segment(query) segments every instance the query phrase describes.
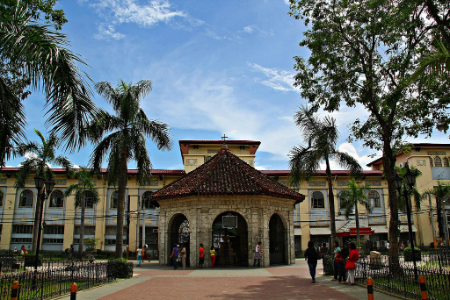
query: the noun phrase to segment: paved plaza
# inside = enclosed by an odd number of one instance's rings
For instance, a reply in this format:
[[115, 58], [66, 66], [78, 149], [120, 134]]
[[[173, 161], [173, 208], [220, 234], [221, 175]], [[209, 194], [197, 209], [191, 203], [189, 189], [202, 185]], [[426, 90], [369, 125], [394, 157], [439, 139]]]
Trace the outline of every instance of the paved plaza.
[[[238, 268], [196, 269], [192, 268], [184, 270], [180, 269], [175, 270], [171, 267], [159, 265], [155, 262], [145, 262], [141, 268], [134, 268], [134, 278], [126, 280], [121, 280], [117, 282], [89, 290], [79, 292], [76, 300], [111, 300], [128, 299], [132, 300], [147, 299], [204, 299], [208, 298], [217, 299], [346, 299], [367, 299], [367, 289], [359, 286], [349, 286], [330, 281], [331, 277], [322, 275], [322, 267], [320, 261], [317, 270], [319, 274], [315, 284], [311, 283], [307, 263], [302, 259], [297, 259], [294, 265], [255, 269], [251, 268]], [[387, 295], [375, 292], [375, 299], [398, 299]], [[62, 298], [69, 300], [69, 296]]]

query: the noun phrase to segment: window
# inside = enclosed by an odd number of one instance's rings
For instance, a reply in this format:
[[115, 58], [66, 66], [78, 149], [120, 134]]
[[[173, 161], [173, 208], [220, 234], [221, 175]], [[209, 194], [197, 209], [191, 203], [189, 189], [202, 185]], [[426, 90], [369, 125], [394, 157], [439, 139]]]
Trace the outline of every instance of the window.
[[[87, 235], [95, 235], [95, 226], [84, 226], [84, 234]], [[81, 230], [79, 229], [82, 227], [78, 226], [75, 226], [74, 234], [80, 234]]]
[[[107, 226], [105, 229], [105, 235], [116, 235], [116, 226]], [[123, 234], [126, 235], [127, 228], [124, 225], [123, 230]]]
[[151, 198], [150, 197], [153, 192], [151, 191], [147, 191], [143, 194], [142, 198], [143, 204], [143, 208], [148, 209], [154, 209], [160, 206], [159, 205], [157, 202], [158, 201], [151, 200]]
[[12, 238], [11, 241], [11, 243], [31, 243], [32, 239], [33, 238]]
[[442, 162], [440, 157], [435, 157], [434, 162], [435, 167], [442, 167]]
[[433, 160], [430, 156], [429, 159], [430, 167], [433, 167]]
[[94, 204], [93, 193], [89, 191], [85, 191], [85, 208], [93, 208]]
[[117, 209], [118, 207], [118, 191], [116, 191], [111, 194], [110, 204], [110, 208], [113, 209]]
[[371, 190], [368, 195], [369, 201], [369, 202], [373, 207], [377, 208], [381, 208], [381, 204], [380, 195], [377, 191]]
[[33, 225], [13, 225], [13, 228], [12, 233], [25, 234], [30, 234], [32, 233]]
[[325, 208], [324, 203], [324, 197], [322, 193], [317, 191], [312, 193], [312, 208], [316, 208], [321, 209]]
[[52, 239], [44, 238], [43, 241], [44, 244], [63, 244], [63, 239]]
[[0, 207], [3, 206], [3, 192], [0, 188]]
[[49, 207], [56, 208], [62, 208], [64, 204], [64, 195], [62, 191], [60, 190], [56, 190], [51, 193]]
[[44, 234], [64, 234], [64, 226], [44, 226]]
[[[116, 239], [105, 239], [105, 245], [115, 245], [116, 243]], [[123, 244], [126, 244], [126, 239], [124, 239], [123, 242]]]
[[449, 162], [448, 158], [445, 157], [443, 160], [443, 166], [445, 167], [449, 167]]
[[33, 205], [33, 192], [30, 190], [24, 190], [20, 195], [20, 197], [19, 201], [20, 207], [32, 207]]

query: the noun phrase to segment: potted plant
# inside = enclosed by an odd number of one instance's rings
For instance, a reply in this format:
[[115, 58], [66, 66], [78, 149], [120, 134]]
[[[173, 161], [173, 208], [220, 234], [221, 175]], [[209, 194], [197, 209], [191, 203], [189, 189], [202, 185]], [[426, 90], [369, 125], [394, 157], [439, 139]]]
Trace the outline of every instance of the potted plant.
[[83, 240], [84, 244], [85, 246], [86, 244], [86, 249], [85, 251], [88, 256], [88, 260], [92, 263], [94, 261], [95, 261], [94, 255], [96, 252], [96, 246], [98, 241], [94, 238], [87, 238]]

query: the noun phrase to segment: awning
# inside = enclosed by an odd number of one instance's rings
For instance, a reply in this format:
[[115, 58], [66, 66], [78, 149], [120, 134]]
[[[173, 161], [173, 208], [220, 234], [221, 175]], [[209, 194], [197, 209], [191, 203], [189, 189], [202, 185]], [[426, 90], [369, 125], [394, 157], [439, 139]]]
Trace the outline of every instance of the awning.
[[[408, 225], [400, 225], [401, 234], [402, 233], [409, 232]], [[412, 232], [417, 232], [417, 228], [413, 225], [412, 226]]]
[[331, 235], [331, 231], [329, 227], [310, 227], [310, 235]]
[[302, 231], [300, 227], [295, 227], [294, 230], [294, 234], [295, 236], [302, 235]]
[[[387, 226], [383, 225], [374, 225], [376, 226], [371, 226], [372, 230], [374, 230], [375, 234], [378, 234], [389, 233], [389, 230]], [[405, 233], [409, 232], [408, 227], [408, 225], [401, 225], [400, 227], [401, 233]], [[412, 230], [413, 232], [417, 232], [417, 228], [413, 225], [412, 226]]]

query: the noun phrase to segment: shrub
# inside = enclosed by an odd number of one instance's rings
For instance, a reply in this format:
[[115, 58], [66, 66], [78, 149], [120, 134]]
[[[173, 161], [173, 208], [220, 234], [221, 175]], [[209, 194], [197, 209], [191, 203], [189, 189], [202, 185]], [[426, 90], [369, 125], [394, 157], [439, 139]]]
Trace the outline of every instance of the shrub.
[[[35, 264], [36, 257], [35, 253], [27, 253], [29, 254], [25, 254], [24, 259], [24, 263], [25, 267], [30, 266], [34, 266]], [[42, 266], [42, 263], [43, 259], [42, 255], [39, 255], [38, 260], [38, 266]]]
[[403, 254], [405, 259], [405, 261], [413, 261], [413, 260], [417, 261], [421, 261], [421, 249], [417, 247], [414, 248], [415, 252], [415, 259], [413, 258], [412, 249], [411, 247], [406, 247], [404, 250]]
[[108, 261], [108, 265], [107, 270], [108, 277], [123, 278], [131, 278], [133, 275], [133, 264], [128, 262], [129, 261], [123, 258], [119, 258], [117, 259], [111, 259]]

